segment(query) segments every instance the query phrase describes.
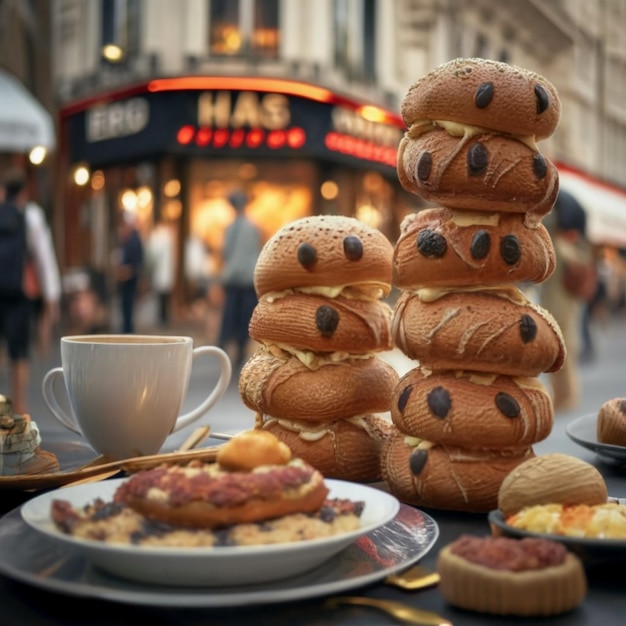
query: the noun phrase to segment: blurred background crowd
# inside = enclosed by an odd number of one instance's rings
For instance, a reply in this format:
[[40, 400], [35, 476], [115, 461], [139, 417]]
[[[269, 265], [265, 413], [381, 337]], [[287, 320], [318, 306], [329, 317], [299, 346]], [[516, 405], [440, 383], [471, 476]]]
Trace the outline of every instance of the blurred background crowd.
[[[315, 0], [0, 0], [0, 176], [19, 169], [25, 176], [28, 201], [38, 206], [53, 247], [53, 289], [48, 276], [34, 300], [40, 313], [32, 339], [43, 350], [53, 333], [136, 331], [192, 324], [207, 342], [240, 345], [237, 327], [222, 325], [222, 311], [232, 311], [235, 290], [243, 303], [244, 280], [235, 288], [222, 282], [228, 229], [242, 212], [257, 231], [259, 247], [285, 223], [306, 215], [329, 213], [354, 216], [380, 229], [394, 242], [403, 217], [428, 205], [400, 188], [395, 167], [397, 146], [404, 129], [398, 106], [412, 83], [439, 64], [456, 57], [474, 56], [509, 62], [541, 73], [557, 86], [562, 102], [562, 119], [555, 135], [538, 147], [559, 169], [561, 187], [571, 201], [547, 221], [559, 254], [573, 245], [579, 258], [593, 260], [592, 286], [584, 293], [557, 296], [556, 305], [576, 328], [569, 361], [594, 359], [594, 328], [626, 308], [626, 0]], [[535, 300], [545, 303], [550, 284], [525, 287]], [[248, 258], [258, 248], [245, 247]]]

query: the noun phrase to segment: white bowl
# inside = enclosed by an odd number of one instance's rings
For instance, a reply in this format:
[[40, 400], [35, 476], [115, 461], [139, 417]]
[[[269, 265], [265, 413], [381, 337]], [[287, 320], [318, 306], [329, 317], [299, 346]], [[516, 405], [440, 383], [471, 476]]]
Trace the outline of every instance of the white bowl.
[[254, 546], [194, 547], [189, 548], [118, 545], [73, 537], [57, 529], [50, 515], [52, 500], [62, 499], [79, 508], [99, 498], [110, 502], [118, 486], [127, 479], [116, 479], [95, 483], [78, 485], [42, 494], [25, 503], [21, 509], [22, 518], [32, 528], [65, 544], [95, 565], [117, 576], [143, 582], [173, 586], [219, 586], [263, 583], [289, 577], [316, 567], [345, 548], [359, 537], [389, 522], [396, 516], [400, 505], [395, 497], [381, 490], [361, 484], [332, 480], [325, 481], [330, 491], [328, 498], [340, 498], [365, 502], [360, 529], [330, 537], [282, 544]]

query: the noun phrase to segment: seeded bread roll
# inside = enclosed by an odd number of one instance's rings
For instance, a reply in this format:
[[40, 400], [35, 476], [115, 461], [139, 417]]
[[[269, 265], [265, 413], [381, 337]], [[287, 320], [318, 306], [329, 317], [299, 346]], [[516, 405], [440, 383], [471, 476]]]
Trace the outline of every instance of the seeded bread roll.
[[278, 292], [290, 289], [305, 290], [315, 289], [322, 295], [338, 295], [344, 287], [362, 296], [374, 299], [391, 292], [391, 262], [393, 251], [392, 245], [382, 232], [354, 218], [334, 215], [319, 215], [296, 220], [281, 228], [264, 246], [257, 261], [254, 280], [258, 297], [270, 292]]
[[467, 610], [498, 615], [537, 616], [557, 615], [571, 610], [580, 604], [586, 596], [587, 588], [586, 576], [581, 561], [561, 544], [539, 538], [473, 537], [464, 535], [442, 549], [438, 556], [437, 569], [441, 579], [439, 588], [444, 598], [449, 604]]
[[546, 228], [541, 224], [532, 229], [525, 226], [523, 213], [509, 213], [456, 211], [446, 208], [433, 208], [410, 214], [402, 221], [393, 256], [393, 282], [398, 288], [412, 290], [425, 287], [479, 286], [500, 283], [543, 282], [553, 273], [555, 266], [555, 253], [551, 238]]
[[392, 349], [392, 343], [390, 331], [391, 309], [387, 303], [380, 301], [362, 300], [342, 297], [330, 298], [299, 293], [294, 293], [277, 299], [262, 297], [253, 312], [249, 326], [250, 337], [261, 343], [286, 344], [297, 349], [328, 353], [366, 354], [370, 352], [386, 351]]
[[321, 423], [313, 423], [301, 420], [286, 420], [263, 416], [261, 428], [272, 433], [289, 447], [294, 455], [304, 460], [321, 472], [325, 477], [360, 482], [372, 482], [381, 480], [380, 457], [382, 443], [389, 436], [391, 424], [383, 418], [375, 415], [365, 415], [357, 417]]
[[401, 113], [407, 128], [432, 120], [456, 123], [523, 137], [535, 137], [539, 140], [549, 137], [556, 130], [560, 117], [560, 101], [555, 87], [545, 78], [535, 73], [513, 65], [479, 58], [457, 58], [441, 65], [412, 85], [401, 104]]
[[499, 488], [505, 476], [519, 464], [534, 455], [532, 448], [526, 447], [509, 450], [469, 450], [462, 448], [438, 445], [406, 435], [397, 430], [384, 442], [381, 453], [381, 472], [391, 491], [399, 500], [411, 505], [445, 510], [468, 512], [487, 512], [496, 508]]
[[515, 378], [507, 376], [482, 376], [465, 372], [440, 371], [431, 373], [415, 368], [404, 375], [394, 390], [391, 406], [391, 417], [398, 429], [406, 434], [437, 443], [474, 449], [488, 449], [517, 448], [531, 445], [544, 439], [551, 433], [554, 415], [550, 396], [538, 378]]
[[562, 367], [566, 352], [564, 341], [558, 324], [547, 310], [529, 301], [518, 288], [511, 286], [506, 289], [497, 289], [481, 291], [444, 291], [424, 289], [412, 294], [406, 292], [396, 301], [392, 321], [392, 336], [399, 349], [410, 358], [418, 360], [420, 365], [434, 369], [460, 369], [499, 373], [514, 376], [536, 376], [541, 373], [557, 371]]
[[453, 137], [442, 129], [436, 129], [416, 137], [407, 132], [400, 143], [398, 155], [398, 178], [405, 189], [435, 203], [454, 209], [526, 213], [525, 222], [528, 226], [537, 226], [545, 215], [552, 209], [558, 193], [558, 173], [553, 163], [521, 142], [493, 134], [482, 134], [472, 137]]
[[618, 397], [606, 401], [600, 408], [598, 412], [597, 423], [597, 440], [602, 443], [622, 446], [626, 446], [626, 398]]
[[253, 410], [279, 418], [298, 419], [315, 422], [336, 420], [362, 414], [388, 411], [394, 386], [398, 381], [398, 374], [391, 364], [378, 357], [359, 358], [336, 361], [325, 361], [313, 369], [304, 365], [296, 356], [284, 355], [278, 356], [265, 349], [258, 349], [240, 371], [239, 391], [244, 404]]

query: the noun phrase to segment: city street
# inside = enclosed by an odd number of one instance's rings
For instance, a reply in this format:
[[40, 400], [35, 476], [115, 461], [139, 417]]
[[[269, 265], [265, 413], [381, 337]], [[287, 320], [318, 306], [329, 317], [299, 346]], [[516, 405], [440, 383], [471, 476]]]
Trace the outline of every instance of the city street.
[[[581, 383], [581, 404], [577, 409], [564, 413], [557, 414], [553, 430], [548, 439], [536, 445], [535, 450], [540, 453], [547, 448], [577, 455], [582, 458], [589, 458], [592, 453], [569, 440], [565, 433], [565, 427], [574, 418], [596, 412], [602, 403], [608, 399], [626, 394], [626, 317], [616, 315], [602, 326], [594, 329], [598, 356], [594, 362], [582, 365], [580, 369]], [[94, 454], [89, 447], [74, 434], [58, 423], [44, 403], [41, 392], [41, 382], [48, 369], [61, 365], [57, 340], [53, 349], [45, 360], [34, 355], [28, 396], [30, 413], [39, 426], [43, 441], [42, 447], [53, 451], [57, 445], [67, 446], [69, 441], [77, 449], [77, 463]], [[241, 402], [235, 374], [227, 392], [208, 415], [195, 424], [170, 436], [164, 447], [165, 452], [174, 449], [188, 436], [195, 426], [208, 423], [214, 432], [234, 433], [242, 429], [251, 428], [254, 424], [254, 413]], [[217, 378], [217, 366], [208, 358], [198, 358], [194, 363], [188, 394], [182, 409], [189, 410], [201, 402], [208, 386], [213, 386]], [[381, 355], [391, 361], [401, 374], [411, 367], [411, 362], [397, 351]], [[205, 342], [198, 327], [174, 327], [169, 334], [191, 334], [197, 346]], [[8, 388], [6, 370], [4, 366], [0, 373], [0, 391], [5, 393]], [[142, 328], [141, 332], [158, 333], [156, 329]], [[59, 393], [61, 400], [67, 397], [62, 388]]]

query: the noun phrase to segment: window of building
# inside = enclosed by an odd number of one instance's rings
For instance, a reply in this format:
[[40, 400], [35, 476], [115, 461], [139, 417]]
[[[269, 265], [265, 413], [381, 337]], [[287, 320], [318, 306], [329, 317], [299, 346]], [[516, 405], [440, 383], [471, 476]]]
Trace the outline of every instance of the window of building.
[[102, 0], [101, 41], [102, 58], [110, 62], [120, 62], [129, 57], [136, 56], [139, 50], [139, 0]]
[[277, 58], [279, 47], [279, 0], [209, 0], [209, 49], [211, 54], [215, 56], [250, 56], [256, 58]]
[[374, 0], [334, 0], [333, 5], [334, 31], [334, 62], [336, 67], [344, 72], [347, 78], [365, 81], [375, 81], [376, 38], [375, 33], [376, 16]]

